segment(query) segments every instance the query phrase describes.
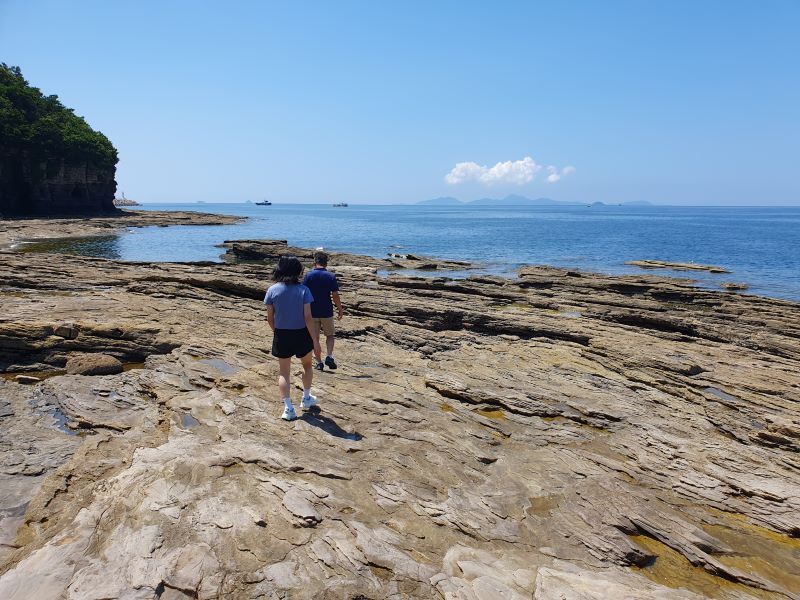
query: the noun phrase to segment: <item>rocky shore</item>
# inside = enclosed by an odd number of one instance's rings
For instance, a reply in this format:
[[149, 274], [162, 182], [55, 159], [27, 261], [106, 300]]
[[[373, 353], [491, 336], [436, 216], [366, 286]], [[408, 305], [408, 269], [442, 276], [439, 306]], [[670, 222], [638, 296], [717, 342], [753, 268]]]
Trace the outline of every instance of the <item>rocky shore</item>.
[[[228, 241], [226, 264], [202, 265], [123, 263], [88, 257], [0, 253], [0, 478], [0, 599], [197, 598], [407, 598], [576, 600], [594, 598], [800, 598], [800, 304], [696, 288], [686, 281], [645, 275], [615, 277], [543, 267], [523, 267], [517, 279], [482, 276], [456, 280], [435, 276], [436, 270], [459, 267], [408, 255], [381, 259], [336, 253], [330, 265], [339, 275], [346, 311], [337, 345], [338, 371], [316, 374], [314, 385], [323, 410], [288, 424], [280, 420], [275, 388], [277, 365], [268, 355], [271, 338], [261, 302], [274, 258], [288, 249], [282, 241]], [[97, 355], [114, 357], [123, 371], [108, 375], [67, 374], [67, 363], [111, 362]], [[429, 278], [390, 273], [394, 269], [419, 269], [419, 262], [431, 265]], [[293, 250], [307, 261], [311, 250]]]
[[231, 224], [241, 221], [242, 217], [187, 211], [152, 211], [119, 210], [107, 216], [93, 216], [85, 217], [0, 219], [0, 250], [22, 242], [46, 239], [107, 235], [117, 233], [131, 227], [187, 225], [222, 225]]

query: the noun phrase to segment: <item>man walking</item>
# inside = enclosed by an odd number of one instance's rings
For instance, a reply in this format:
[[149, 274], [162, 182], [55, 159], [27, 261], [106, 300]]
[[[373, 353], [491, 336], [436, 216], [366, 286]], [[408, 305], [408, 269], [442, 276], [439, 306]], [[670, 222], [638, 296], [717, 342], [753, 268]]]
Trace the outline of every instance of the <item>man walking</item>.
[[315, 336], [318, 341], [321, 330], [325, 335], [327, 355], [323, 364], [319, 342], [315, 345], [316, 369], [322, 371], [326, 365], [331, 369], [338, 368], [333, 356], [335, 333], [333, 314], [333, 305], [336, 304], [338, 321], [343, 318], [343, 310], [339, 293], [338, 283], [335, 275], [327, 270], [328, 256], [325, 252], [319, 251], [314, 253], [315, 268], [305, 276], [303, 284], [309, 288], [315, 300], [311, 304], [311, 313], [315, 329]]

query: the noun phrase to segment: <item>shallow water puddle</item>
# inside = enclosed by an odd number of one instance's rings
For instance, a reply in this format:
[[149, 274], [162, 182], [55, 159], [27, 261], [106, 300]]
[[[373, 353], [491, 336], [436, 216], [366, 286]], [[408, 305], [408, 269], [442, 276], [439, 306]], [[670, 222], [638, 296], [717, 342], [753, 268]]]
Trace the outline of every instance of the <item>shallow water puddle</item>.
[[66, 414], [57, 408], [51, 408], [46, 412], [55, 419], [57, 428], [61, 431], [66, 433], [72, 436], [77, 435], [77, 432], [72, 429], [68, 426], [69, 420]]
[[117, 235], [104, 235], [100, 236], [90, 236], [59, 238], [43, 238], [32, 240], [23, 240], [14, 250], [21, 253], [56, 253], [89, 256], [116, 259], [120, 258]]
[[200, 422], [189, 413], [181, 413], [180, 418], [181, 425], [186, 428], [191, 428], [200, 425]]
[[16, 376], [20, 375], [32, 377], [35, 377], [41, 380], [44, 380], [49, 378], [66, 374], [66, 370], [49, 370], [47, 371], [17, 371], [1, 373], [0, 378], [9, 381], [13, 381]]
[[[66, 370], [60, 369], [53, 369], [55, 370], [25, 371], [12, 371], [0, 373], [0, 378], [9, 381], [13, 381], [19, 375], [38, 378], [40, 380], [45, 380], [56, 376], [67, 375]], [[146, 366], [144, 362], [129, 362], [127, 363], [123, 363], [123, 372], [140, 369], [142, 369]]]
[[742, 514], [725, 512], [712, 509], [712, 513], [720, 519], [721, 524], [707, 524], [702, 526], [705, 531], [738, 551], [734, 556], [724, 555], [718, 557], [721, 562], [749, 573], [757, 573], [789, 590], [800, 591], [800, 539], [787, 536], [750, 522], [746, 516]]
[[781, 594], [766, 591], [730, 581], [724, 578], [716, 576], [701, 568], [693, 565], [680, 553], [663, 543], [648, 536], [642, 535], [632, 535], [631, 539], [642, 548], [657, 556], [655, 560], [651, 565], [644, 567], [630, 567], [655, 582], [676, 589], [682, 588], [705, 596], [709, 598], [720, 599], [729, 598], [733, 594], [746, 594], [750, 597], [765, 599], [772, 599], [783, 598]]
[[217, 358], [211, 358], [209, 359], [199, 359], [198, 362], [210, 366], [225, 375], [230, 375], [234, 374], [239, 371], [239, 368], [221, 359]]
[[742, 404], [742, 400], [731, 395], [726, 392], [725, 391], [715, 387], [706, 387], [704, 391], [728, 403], [732, 403], [738, 405]]
[[474, 409], [474, 413], [475, 412], [487, 418], [495, 420], [507, 420], [507, 417], [502, 409], [494, 407], [490, 408], [486, 408], [480, 408]]

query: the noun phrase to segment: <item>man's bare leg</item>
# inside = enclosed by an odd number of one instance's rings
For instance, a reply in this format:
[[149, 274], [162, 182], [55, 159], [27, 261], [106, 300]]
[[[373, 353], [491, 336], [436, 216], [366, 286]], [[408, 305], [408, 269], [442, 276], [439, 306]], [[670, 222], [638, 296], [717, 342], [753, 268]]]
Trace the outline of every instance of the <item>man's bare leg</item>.
[[321, 351], [321, 347], [319, 343], [320, 333], [320, 326], [317, 320], [314, 318], [313, 325], [313, 336], [317, 343], [315, 344], [314, 355], [318, 363], [322, 363]]

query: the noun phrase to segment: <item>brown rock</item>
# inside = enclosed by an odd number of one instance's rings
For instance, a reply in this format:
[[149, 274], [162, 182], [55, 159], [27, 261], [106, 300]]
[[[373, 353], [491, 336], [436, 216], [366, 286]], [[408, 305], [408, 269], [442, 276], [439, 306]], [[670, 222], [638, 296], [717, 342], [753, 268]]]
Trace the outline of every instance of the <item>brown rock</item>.
[[721, 284], [720, 283], [720, 287], [724, 289], [729, 291], [746, 290], [749, 288], [748, 284], [740, 282], [725, 282]]
[[[102, 353], [145, 362], [144, 368], [99, 378], [58, 375], [35, 387], [1, 384], [0, 481], [0, 587], [0, 597], [154, 597], [335, 599], [378, 598], [798, 598], [800, 507], [797, 461], [800, 433], [800, 306], [793, 302], [695, 288], [690, 282], [645, 274], [621, 277], [540, 267], [521, 268], [519, 279], [484, 276], [455, 281], [439, 277], [375, 276], [388, 265], [386, 259], [338, 254], [331, 264], [342, 275], [345, 318], [337, 323], [337, 372], [315, 373], [314, 388], [322, 409], [285, 424], [276, 394], [277, 363], [268, 356], [270, 337], [261, 302], [275, 258], [289, 249], [286, 243], [252, 240], [235, 247], [260, 261], [223, 264], [133, 264], [72, 256], [58, 257], [5, 253], [0, 264], [4, 317], [0, 327], [0, 362], [7, 372], [61, 364], [72, 353]], [[75, 339], [52, 337], [52, 315], [82, 324]], [[199, 424], [182, 427], [179, 415], [191, 415]], [[86, 436], [71, 435], [64, 423], [86, 431]], [[30, 301], [45, 292], [48, 305]], [[405, 268], [418, 261], [394, 259]], [[48, 294], [55, 284], [67, 294]]]
[[713, 273], [730, 273], [730, 271], [723, 267], [712, 265], [707, 265], [695, 263], [685, 263], [664, 261], [652, 260], [636, 260], [634, 261], [626, 261], [626, 264], [639, 267], [645, 269], [660, 269], [658, 268], [686, 271], [707, 271]]
[[79, 334], [80, 328], [77, 324], [73, 323], [64, 323], [55, 327], [54, 331], [54, 335], [67, 339], [75, 339]]
[[86, 355], [75, 356], [68, 359], [66, 365], [67, 374], [88, 375], [106, 375], [120, 373], [123, 371], [123, 364], [115, 357], [103, 354], [84, 354]]

